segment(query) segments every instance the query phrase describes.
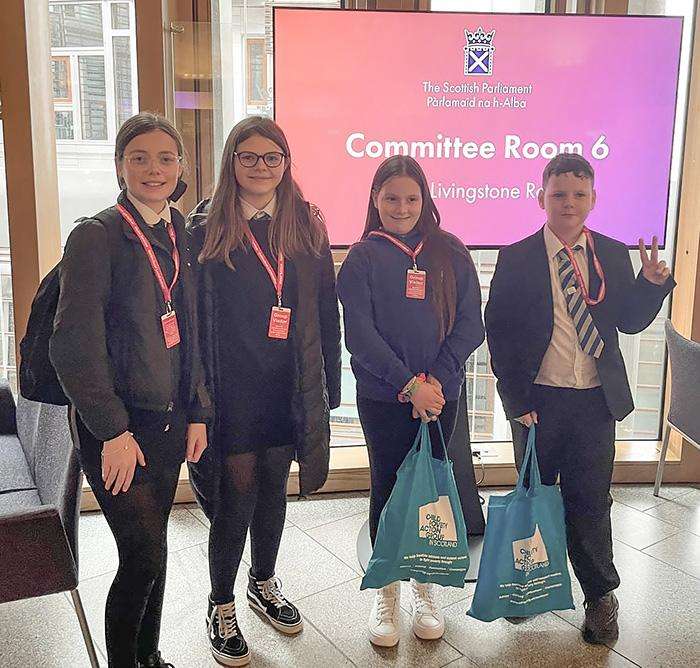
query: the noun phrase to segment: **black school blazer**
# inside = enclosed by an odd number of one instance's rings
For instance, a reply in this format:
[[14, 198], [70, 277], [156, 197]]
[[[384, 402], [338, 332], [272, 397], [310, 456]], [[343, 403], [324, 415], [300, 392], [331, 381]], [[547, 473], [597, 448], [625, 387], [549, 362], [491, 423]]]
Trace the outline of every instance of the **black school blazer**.
[[[49, 349], [50, 357], [65, 393], [90, 431], [99, 440], [104, 441], [118, 436], [129, 428], [132, 410], [166, 411], [178, 389], [173, 387], [170, 352], [165, 347], [161, 323], [164, 308], [163, 297], [140, 241], [115, 207], [110, 207], [94, 218], [86, 219], [70, 233], [59, 269], [60, 292]], [[177, 316], [184, 347], [181, 365], [182, 383], [189, 398], [188, 417], [190, 422], [206, 422], [211, 414], [211, 403], [204, 382], [204, 372], [198, 342], [195, 277], [186, 261], [187, 243], [183, 216], [171, 206], [171, 219], [175, 230], [181, 261], [179, 281], [182, 287], [183, 307]], [[162, 245], [145, 223], [136, 209], [122, 191], [118, 200], [132, 215], [152, 245], [161, 264], [172, 263], [171, 250]]]
[[[297, 271], [298, 295], [294, 328], [292, 335], [295, 362], [296, 390], [293, 397], [292, 414], [295, 430], [296, 458], [299, 464], [300, 495], [305, 496], [322, 487], [328, 475], [330, 449], [330, 410], [340, 405], [341, 381], [341, 334], [333, 258], [327, 241], [319, 258], [302, 253], [292, 258]], [[200, 317], [200, 339], [209, 387], [214, 400], [215, 416], [217, 391], [225, 391], [225, 385], [218, 380], [216, 354], [218, 348], [215, 288], [209, 267], [211, 263], [198, 266], [198, 306]], [[216, 420], [215, 418], [209, 445], [198, 465], [190, 466], [191, 479], [201, 505], [207, 514], [213, 513], [218, 493], [214, 486], [218, 482], [220, 464], [217, 460]], [[209, 200], [204, 200], [190, 214], [188, 228], [191, 258], [194, 267], [204, 241]], [[300, 217], [309, 215], [309, 204], [300, 202]]]
[[[507, 417], [512, 419], [532, 411], [531, 395], [532, 387], [551, 339], [553, 328], [553, 301], [549, 265], [542, 228], [533, 235], [500, 250], [485, 312], [485, 322], [492, 366]], [[596, 253], [602, 266], [606, 282], [606, 297], [602, 303], [589, 307], [593, 320], [605, 344], [603, 352], [596, 364], [602, 387], [610, 412], [616, 420], [621, 420], [633, 410], [634, 405], [618, 340], [618, 331], [629, 334], [641, 332], [655, 319], [665, 298], [676, 285], [671, 277], [659, 287], [646, 280], [641, 273], [635, 278], [628, 248], [620, 242], [596, 232], [592, 232]], [[601, 283], [589, 252], [589, 292], [596, 296]]]

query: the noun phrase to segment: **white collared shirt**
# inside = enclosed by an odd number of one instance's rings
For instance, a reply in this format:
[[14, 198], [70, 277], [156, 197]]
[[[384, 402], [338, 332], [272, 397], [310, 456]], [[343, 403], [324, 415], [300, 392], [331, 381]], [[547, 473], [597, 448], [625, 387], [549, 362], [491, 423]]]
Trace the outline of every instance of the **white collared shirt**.
[[[569, 312], [559, 278], [557, 255], [564, 245], [546, 224], [544, 230], [544, 237], [549, 266], [550, 278], [553, 301], [553, 328], [551, 340], [540, 367], [539, 372], [534, 382], [542, 385], [580, 389], [585, 389], [601, 386], [594, 358], [584, 353], [580, 346], [576, 330]], [[586, 236], [582, 233], [573, 246], [580, 245], [582, 250], [576, 251], [576, 257], [583, 280], [588, 289], [589, 279]]]
[[136, 198], [136, 197], [127, 190], [127, 197], [141, 216], [146, 224], [150, 227], [154, 227], [161, 220], [165, 220], [167, 224], [171, 224], [171, 215], [169, 203], [167, 201], [162, 211], [158, 212], [154, 211], [153, 209]]
[[272, 198], [262, 209], [258, 209], [241, 197], [240, 198], [241, 207], [244, 217], [248, 220], [254, 219], [264, 213], [269, 215], [272, 219], [276, 211], [276, 192]]

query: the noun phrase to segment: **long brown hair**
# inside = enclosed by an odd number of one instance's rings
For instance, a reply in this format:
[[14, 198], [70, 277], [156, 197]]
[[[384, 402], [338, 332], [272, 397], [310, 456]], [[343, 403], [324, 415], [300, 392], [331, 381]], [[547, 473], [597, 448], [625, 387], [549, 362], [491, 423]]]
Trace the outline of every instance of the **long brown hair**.
[[421, 256], [427, 270], [427, 283], [428, 291], [438, 317], [440, 331], [445, 337], [452, 331], [456, 316], [457, 288], [452, 256], [456, 249], [469, 257], [466, 247], [454, 236], [440, 229], [440, 215], [432, 198], [425, 174], [416, 160], [409, 156], [397, 155], [387, 159], [380, 164], [374, 177], [369, 198], [366, 221], [362, 239], [366, 238], [372, 230], [380, 230], [382, 226], [379, 212], [371, 195], [378, 194], [382, 187], [389, 179], [400, 176], [409, 177], [419, 185], [422, 197], [422, 210], [414, 230], [420, 231], [425, 241]]
[[299, 253], [304, 253], [319, 256], [326, 234], [321, 222], [310, 213], [301, 191], [291, 174], [291, 152], [286, 138], [281, 128], [270, 117], [252, 116], [241, 121], [233, 127], [228, 137], [223, 151], [220, 174], [207, 216], [205, 239], [198, 261], [213, 260], [223, 262], [230, 268], [234, 268], [229, 255], [233, 250], [246, 247], [246, 233], [248, 222], [243, 215], [240, 201], [239, 188], [235, 174], [235, 153], [239, 144], [254, 135], [265, 137], [275, 143], [285, 155], [285, 167], [281, 181], [276, 190], [277, 196], [276, 211], [269, 228], [269, 243], [273, 253], [281, 252], [287, 258]]

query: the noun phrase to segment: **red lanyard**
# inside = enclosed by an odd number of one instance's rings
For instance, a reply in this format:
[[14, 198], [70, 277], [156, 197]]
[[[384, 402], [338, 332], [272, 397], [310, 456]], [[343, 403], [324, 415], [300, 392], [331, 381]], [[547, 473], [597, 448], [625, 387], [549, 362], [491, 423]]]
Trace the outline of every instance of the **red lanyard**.
[[163, 273], [151, 244], [127, 209], [120, 204], [117, 204], [117, 208], [124, 219], [129, 225], [141, 243], [148, 258], [153, 272], [160, 286], [166, 306], [167, 312], [172, 312], [172, 290], [176, 283], [179, 275], [180, 261], [176, 243], [176, 235], [172, 223], [166, 226], [169, 236], [173, 244], [172, 258], [174, 263], [175, 269], [173, 280], [170, 286], [167, 285]]
[[280, 252], [278, 253], [277, 274], [273, 269], [269, 261], [262, 250], [258, 242], [250, 230], [246, 230], [246, 234], [255, 252], [263, 266], [266, 270], [276, 291], [277, 297], [277, 303], [278, 307], [282, 305], [282, 296], [285, 274], [285, 262], [283, 254]]
[[589, 229], [584, 226], [583, 232], [586, 237], [587, 243], [591, 251], [594, 265], [597, 274], [601, 281], [598, 297], [595, 299], [591, 298], [582, 276], [582, 274], [572, 249], [569, 245], [564, 244], [564, 248], [571, 262], [575, 272], [578, 285], [581, 290], [583, 298], [587, 305], [592, 306], [600, 303], [604, 300], [606, 292], [606, 284], [603, 269], [595, 253], [594, 241]]
[[398, 239], [383, 231], [376, 230], [371, 232], [370, 232], [368, 236], [379, 236], [387, 239], [406, 254], [412, 259], [414, 269], [417, 269], [416, 259], [424, 247], [425, 240], [423, 240], [416, 246], [415, 251]]

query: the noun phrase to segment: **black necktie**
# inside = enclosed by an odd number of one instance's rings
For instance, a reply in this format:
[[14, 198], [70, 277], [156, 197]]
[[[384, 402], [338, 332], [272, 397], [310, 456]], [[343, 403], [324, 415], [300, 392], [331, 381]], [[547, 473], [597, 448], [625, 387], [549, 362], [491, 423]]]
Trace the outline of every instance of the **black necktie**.
[[152, 227], [153, 233], [157, 240], [167, 248], [172, 248], [172, 242], [169, 235], [167, 231], [167, 227], [168, 223], [163, 219], [160, 219], [157, 224]]

